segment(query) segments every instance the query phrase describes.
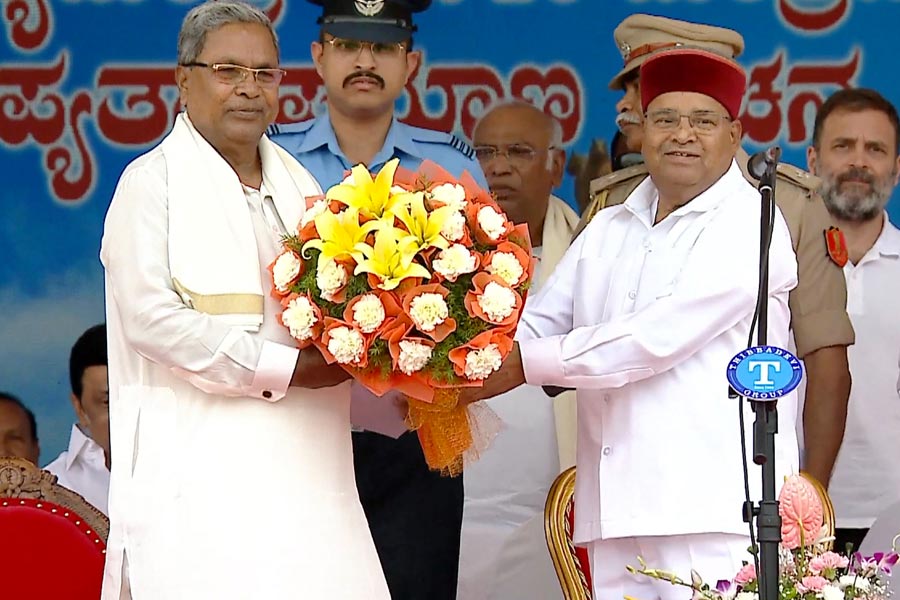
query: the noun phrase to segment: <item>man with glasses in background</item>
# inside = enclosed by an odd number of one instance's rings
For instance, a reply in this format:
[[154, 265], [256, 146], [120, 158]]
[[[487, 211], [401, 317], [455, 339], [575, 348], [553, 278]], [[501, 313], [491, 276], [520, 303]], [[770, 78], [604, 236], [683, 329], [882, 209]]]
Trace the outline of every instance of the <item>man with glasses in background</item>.
[[354, 482], [349, 418], [350, 378], [338, 365], [328, 366], [317, 349], [300, 350], [276, 317], [281, 311], [267, 267], [279, 253], [281, 236], [299, 224], [306, 196], [322, 193], [310, 173], [263, 134], [278, 112], [279, 57], [277, 37], [267, 16], [259, 10], [241, 2], [211, 1], [192, 8], [181, 26], [175, 77], [184, 110], [162, 143], [130, 164], [120, 178], [106, 218], [101, 253], [106, 285], [110, 430], [113, 456], [109, 495], [110, 527], [102, 599], [191, 599], [306, 598], [388, 600], [390, 596]]
[[[353, 165], [362, 164], [375, 173], [391, 158], [400, 158], [400, 166], [414, 171], [424, 159], [433, 161], [455, 176], [467, 170], [483, 187], [488, 188], [471, 148], [454, 135], [405, 125], [394, 117], [395, 104], [421, 60], [421, 53], [414, 50], [412, 14], [427, 9], [431, 0], [387, 0], [383, 2], [343, 0], [310, 0], [322, 8], [319, 38], [311, 43], [312, 59], [326, 89], [325, 110], [314, 119], [292, 125], [274, 125], [268, 130], [273, 139], [304, 164], [325, 190], [341, 182]], [[452, 600], [456, 594], [463, 501], [463, 477], [444, 477], [428, 468], [415, 432], [403, 432], [402, 419], [398, 418], [399, 427], [388, 435], [372, 431], [353, 431], [354, 458], [358, 488], [393, 600]], [[365, 410], [396, 410], [394, 397], [375, 398], [355, 384], [351, 420], [363, 426], [359, 415]]]
[[[460, 562], [459, 600], [551, 600], [562, 596], [544, 538], [544, 507], [550, 487], [559, 472], [575, 463], [575, 439], [567, 433], [575, 428], [575, 400], [573, 391], [549, 400], [539, 386], [523, 386], [488, 402], [505, 424], [489, 450], [465, 469], [465, 503]], [[492, 192], [512, 222], [527, 223], [537, 263], [526, 306], [548, 278], [567, 249], [579, 216], [552, 191], [561, 183], [565, 161], [560, 122], [527, 101], [507, 100], [490, 107], [473, 129], [473, 144]], [[558, 437], [556, 424], [565, 423]]]

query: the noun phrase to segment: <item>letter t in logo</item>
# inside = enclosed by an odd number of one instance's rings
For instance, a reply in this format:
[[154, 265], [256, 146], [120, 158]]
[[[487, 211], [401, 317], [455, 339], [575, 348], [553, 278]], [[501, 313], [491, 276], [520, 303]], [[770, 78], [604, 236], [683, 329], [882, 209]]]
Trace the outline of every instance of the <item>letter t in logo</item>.
[[756, 380], [755, 385], [766, 386], [774, 385], [773, 381], [769, 379], [770, 367], [774, 367], [775, 373], [780, 372], [781, 365], [779, 361], [748, 361], [748, 368], [752, 373], [758, 366], [760, 377]]

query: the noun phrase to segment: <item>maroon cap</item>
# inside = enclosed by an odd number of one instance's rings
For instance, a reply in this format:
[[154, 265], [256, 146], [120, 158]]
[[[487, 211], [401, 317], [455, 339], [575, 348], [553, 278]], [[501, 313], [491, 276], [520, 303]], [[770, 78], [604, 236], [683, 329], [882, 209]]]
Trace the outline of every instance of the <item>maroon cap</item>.
[[647, 107], [651, 101], [660, 95], [671, 92], [694, 92], [706, 95], [714, 99], [724, 106], [732, 118], [737, 118], [746, 88], [746, 75], [742, 67], [732, 60], [706, 50], [682, 47], [657, 53], [647, 58], [640, 68], [641, 96], [642, 110], [646, 112]]

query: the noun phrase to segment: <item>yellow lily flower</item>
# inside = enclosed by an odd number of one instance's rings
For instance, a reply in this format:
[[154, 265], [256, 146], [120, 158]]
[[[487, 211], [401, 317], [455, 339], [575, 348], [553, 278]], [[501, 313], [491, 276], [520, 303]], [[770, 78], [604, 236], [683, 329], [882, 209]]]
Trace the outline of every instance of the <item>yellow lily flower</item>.
[[350, 257], [358, 263], [364, 256], [363, 249], [369, 247], [365, 241], [368, 234], [379, 226], [377, 221], [370, 221], [360, 226], [358, 210], [349, 208], [339, 214], [335, 214], [328, 210], [316, 216], [314, 221], [319, 238], [310, 240], [303, 245], [302, 250], [304, 257], [308, 258], [306, 253], [308, 248], [318, 248], [321, 252], [320, 259], [329, 259], [338, 260]]
[[358, 263], [353, 275], [364, 273], [373, 274], [381, 280], [379, 288], [385, 290], [395, 289], [403, 279], [414, 277], [430, 278], [431, 274], [424, 266], [413, 262], [417, 252], [417, 245], [415, 240], [404, 231], [390, 226], [376, 230], [374, 246], [367, 246], [361, 249], [366, 258]]
[[450, 216], [455, 212], [453, 207], [445, 206], [428, 212], [425, 207], [423, 194], [420, 192], [409, 195], [413, 196], [407, 205], [397, 207], [393, 214], [407, 227], [410, 236], [416, 240], [418, 251], [430, 247], [445, 249], [449, 247], [449, 243], [441, 234], [442, 229]]
[[386, 213], [391, 212], [397, 207], [408, 201], [408, 193], [393, 193], [391, 189], [395, 172], [399, 163], [399, 159], [392, 159], [386, 163], [373, 180], [367, 168], [361, 164], [351, 168], [352, 183], [344, 183], [334, 186], [327, 191], [326, 196], [327, 200], [336, 200], [359, 211], [362, 216], [380, 218]]

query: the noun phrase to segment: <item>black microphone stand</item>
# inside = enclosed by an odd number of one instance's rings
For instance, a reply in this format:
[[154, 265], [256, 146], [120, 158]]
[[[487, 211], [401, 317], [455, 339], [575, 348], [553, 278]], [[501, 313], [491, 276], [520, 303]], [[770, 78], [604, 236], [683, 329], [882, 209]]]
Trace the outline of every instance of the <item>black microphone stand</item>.
[[[779, 600], [779, 544], [781, 540], [781, 518], [775, 492], [776, 486], [775, 461], [775, 435], [778, 431], [776, 401], [751, 401], [756, 416], [753, 435], [753, 462], [762, 466], [762, 498], [758, 509], [745, 510], [744, 518], [748, 523], [751, 516], [748, 512], [754, 513], [757, 518], [757, 528], [760, 553], [759, 594], [760, 600]], [[767, 346], [767, 329], [769, 262], [769, 249], [773, 229], [774, 209], [774, 194], [777, 164], [781, 151], [776, 147], [767, 152], [765, 166], [758, 188], [761, 195], [760, 248], [760, 267], [759, 271], [757, 341], [758, 346]]]

